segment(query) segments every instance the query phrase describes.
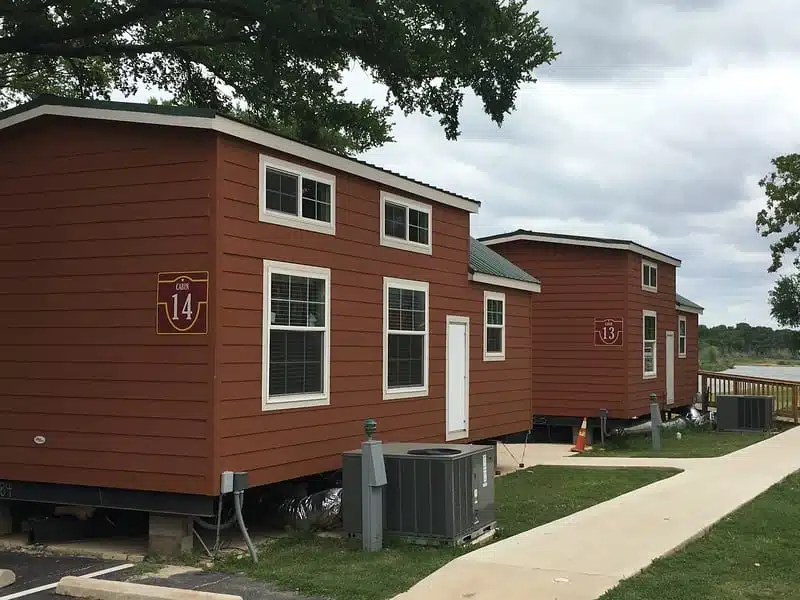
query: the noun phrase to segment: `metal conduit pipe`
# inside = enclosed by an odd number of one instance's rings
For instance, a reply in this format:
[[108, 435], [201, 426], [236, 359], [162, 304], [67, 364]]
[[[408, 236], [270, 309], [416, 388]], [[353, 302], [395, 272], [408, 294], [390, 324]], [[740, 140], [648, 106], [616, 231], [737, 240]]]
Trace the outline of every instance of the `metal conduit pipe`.
[[[211, 523], [200, 517], [195, 517], [194, 520], [197, 525], [204, 529], [212, 531], [221, 531], [229, 528], [236, 523], [237, 519], [235, 513], [224, 522], [221, 522], [222, 503], [223, 497], [222, 495], [219, 500], [218, 518], [216, 523]], [[242, 503], [243, 505], [243, 498]]]
[[236, 519], [238, 521], [239, 527], [254, 563], [258, 562], [257, 552], [251, 540], [244, 522], [242, 514], [243, 497], [244, 493], [244, 490], [234, 491], [234, 500]]

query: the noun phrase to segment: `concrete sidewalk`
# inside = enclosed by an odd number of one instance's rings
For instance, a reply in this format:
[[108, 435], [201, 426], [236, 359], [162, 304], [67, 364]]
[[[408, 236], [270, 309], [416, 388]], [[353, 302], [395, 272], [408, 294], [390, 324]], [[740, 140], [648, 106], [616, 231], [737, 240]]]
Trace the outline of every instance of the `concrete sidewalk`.
[[530, 444], [526, 447], [522, 444], [497, 444], [497, 465], [503, 474], [519, 470], [518, 462], [524, 459], [525, 468], [541, 465], [570, 466], [641, 467], [678, 468], [685, 470], [699, 466], [717, 458], [648, 458], [626, 457], [583, 457], [570, 451], [572, 444]]
[[[704, 532], [715, 523], [800, 468], [800, 427], [723, 457], [704, 459], [669, 459], [669, 466], [687, 466], [684, 472], [537, 528], [476, 550], [449, 563], [395, 599], [400, 600], [462, 600], [466, 598], [473, 600], [594, 600], [623, 579], [635, 575], [657, 558], [673, 551]], [[624, 466], [653, 466], [653, 459], [567, 459], [552, 457], [548, 463], [607, 466], [625, 461]]]

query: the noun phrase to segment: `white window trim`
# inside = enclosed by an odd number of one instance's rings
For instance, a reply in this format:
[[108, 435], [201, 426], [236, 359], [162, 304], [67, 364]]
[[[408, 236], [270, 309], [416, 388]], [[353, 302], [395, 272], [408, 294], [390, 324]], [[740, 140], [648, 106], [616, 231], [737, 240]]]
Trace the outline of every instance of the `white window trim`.
[[[678, 358], [687, 358], [688, 330], [687, 318], [684, 316], [678, 316]], [[681, 354], [681, 340], [683, 340], [683, 351]], [[683, 335], [681, 335], [681, 324], [683, 324]]]
[[[433, 222], [431, 205], [426, 204], [394, 195], [385, 191], [381, 191], [380, 198], [380, 243], [382, 246], [411, 251], [428, 255], [432, 254]], [[403, 206], [418, 211], [428, 214], [428, 244], [422, 244], [408, 240], [402, 240], [385, 234], [385, 205], [387, 201], [391, 203]], [[407, 219], [406, 228], [406, 235], [408, 235], [409, 222]]]
[[[658, 266], [656, 263], [644, 260], [643, 259], [641, 263], [640, 276], [641, 286], [643, 290], [651, 292], [657, 292], [658, 288], [657, 284], [658, 276]], [[644, 275], [646, 266], [655, 270], [656, 274], [656, 285], [654, 286], [646, 285], [644, 282]]]
[[[657, 328], [657, 313], [654, 311], [644, 310], [642, 318], [642, 359], [643, 379], [653, 379], [657, 378], [657, 339], [658, 341]], [[645, 338], [645, 321], [647, 317], [653, 317], [655, 320], [655, 337], [653, 341], [653, 371], [649, 372], [645, 370], [645, 345], [647, 341]]]
[[[326, 268], [281, 262], [263, 260], [263, 287], [262, 366], [262, 411], [269, 411], [330, 405], [330, 337], [331, 327], [330, 322], [331, 306], [330, 283], [330, 269]], [[325, 309], [325, 337], [323, 347], [323, 389], [321, 393], [311, 394], [300, 394], [270, 398], [269, 393], [269, 339], [271, 320], [271, 274], [283, 274], [324, 279], [326, 304]]]
[[[505, 361], [506, 337], [506, 298], [504, 293], [484, 291], [483, 314], [483, 359], [485, 362], [492, 361]], [[495, 300], [502, 301], [502, 319], [503, 323], [501, 327], [489, 324], [487, 315], [488, 303], [489, 300]], [[488, 330], [490, 327], [502, 329], [502, 343], [500, 352], [494, 352], [490, 353], [488, 350]]]
[[[430, 324], [429, 318], [430, 304], [429, 283], [425, 282], [384, 277], [383, 290], [383, 371], [382, 384], [384, 400], [426, 397], [429, 392], [429, 372], [430, 356], [429, 352]], [[388, 338], [389, 334], [388, 303], [388, 293], [390, 287], [394, 287], [425, 292], [425, 323], [424, 344], [423, 385], [417, 387], [388, 389]]]
[[[269, 156], [261, 154], [259, 158], [259, 220], [263, 222], [331, 235], [335, 235], [336, 211], [336, 176], [297, 165]], [[266, 168], [276, 169], [298, 177], [298, 215], [292, 215], [278, 211], [267, 209], [266, 204]], [[329, 185], [331, 189], [331, 222], [327, 223], [308, 218], [302, 217], [302, 177], [305, 177]]]

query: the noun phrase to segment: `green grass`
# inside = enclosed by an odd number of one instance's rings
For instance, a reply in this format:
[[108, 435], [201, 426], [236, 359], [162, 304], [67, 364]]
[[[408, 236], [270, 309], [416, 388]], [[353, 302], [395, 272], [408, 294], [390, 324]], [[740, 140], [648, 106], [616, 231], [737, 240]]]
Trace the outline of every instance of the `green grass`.
[[[468, 549], [422, 547], [392, 542], [385, 550], [375, 553], [363, 553], [357, 544], [345, 540], [302, 536], [291, 536], [271, 540], [260, 546], [259, 563], [255, 566], [248, 558], [227, 558], [217, 562], [214, 568], [234, 572], [240, 572], [283, 589], [338, 600], [380, 600], [390, 598], [406, 589]], [[538, 466], [496, 478], [497, 521], [501, 530], [498, 537], [508, 537], [584, 509], [627, 492], [675, 474], [675, 469], [593, 469], [574, 467]]]
[[602, 596], [601, 600], [755, 600], [786, 600], [800, 598], [800, 559], [800, 475], [795, 473], [713, 527], [706, 536], [690, 544], [683, 550], [655, 562], [640, 574], [622, 582], [619, 586]]
[[681, 440], [677, 439], [675, 430], [662, 430], [662, 439], [661, 450], [657, 452], [652, 449], [651, 435], [640, 435], [617, 436], [607, 440], [605, 449], [597, 445], [590, 450], [578, 456], [595, 457], [601, 456], [610, 457], [632, 457], [701, 458], [722, 456], [769, 438], [789, 426], [781, 423], [773, 432], [721, 432], [691, 428], [681, 429]]

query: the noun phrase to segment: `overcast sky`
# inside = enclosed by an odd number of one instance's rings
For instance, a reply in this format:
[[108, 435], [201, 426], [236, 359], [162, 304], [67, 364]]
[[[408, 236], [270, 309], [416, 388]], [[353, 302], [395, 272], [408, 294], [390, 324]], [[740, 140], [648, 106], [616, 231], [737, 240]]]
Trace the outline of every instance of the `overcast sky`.
[[[436, 119], [396, 116], [395, 143], [363, 155], [366, 160], [483, 201], [481, 212], [472, 219], [473, 236], [479, 237], [518, 228], [629, 239], [680, 258], [678, 292], [707, 307], [701, 322], [711, 325], [741, 322], [772, 325], [766, 298], [774, 278], [765, 272], [770, 262], [768, 242], [755, 231], [755, 216], [765, 202], [756, 181], [769, 170], [771, 157], [800, 150], [800, 38], [797, 34], [798, 0], [529, 0], [563, 52], [554, 64], [538, 71], [539, 82], [521, 90], [515, 111], [498, 130], [472, 98], [464, 104], [461, 139], [448, 143]], [[358, 71], [348, 75], [346, 82], [354, 96], [385, 95]]]

